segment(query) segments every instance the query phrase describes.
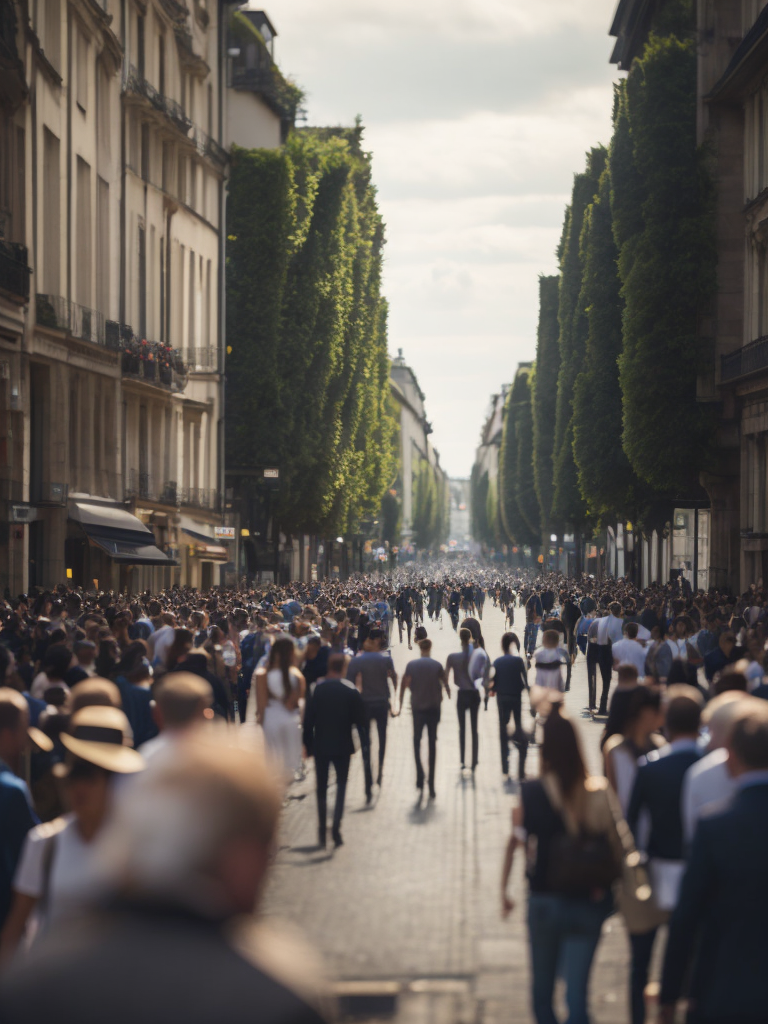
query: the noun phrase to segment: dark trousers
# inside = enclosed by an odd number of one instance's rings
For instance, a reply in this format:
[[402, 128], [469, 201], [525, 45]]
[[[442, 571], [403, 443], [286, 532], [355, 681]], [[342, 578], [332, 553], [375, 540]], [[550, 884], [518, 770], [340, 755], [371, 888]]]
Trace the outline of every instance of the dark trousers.
[[378, 735], [378, 776], [381, 777], [386, 749], [387, 728], [389, 717], [389, 701], [364, 701], [367, 716], [366, 735], [361, 737], [366, 793], [370, 793], [373, 785], [373, 777], [371, 761], [370, 729], [371, 723], [375, 721]]
[[611, 643], [603, 645], [598, 645], [598, 660], [602, 682], [602, 692], [600, 700], [600, 711], [604, 713], [607, 711], [607, 704], [611, 681], [613, 660]]
[[539, 624], [535, 623], [526, 623], [524, 631], [524, 651], [529, 658], [532, 657], [535, 650], [538, 636]]
[[330, 766], [332, 763], [336, 774], [337, 788], [332, 829], [332, 833], [335, 837], [339, 833], [344, 810], [347, 783], [350, 764], [350, 755], [325, 755], [315, 754], [316, 789], [319, 827], [320, 834], [324, 839], [327, 826], [327, 791]]
[[430, 792], [434, 791], [436, 758], [437, 731], [441, 712], [439, 707], [413, 711], [413, 735], [417, 782], [417, 787], [422, 788], [425, 780], [424, 771], [421, 759], [421, 743], [423, 731], [426, 727], [428, 742], [428, 783]]
[[528, 738], [522, 727], [521, 708], [521, 697], [499, 696], [497, 702], [499, 717], [501, 757], [503, 775], [509, 774], [509, 744], [508, 725], [511, 716], [514, 720], [515, 730], [514, 743], [518, 751], [519, 762], [518, 767], [519, 778], [524, 778], [528, 744]]
[[478, 760], [478, 713], [480, 705], [480, 693], [475, 689], [470, 690], [459, 690], [457, 696], [457, 710], [459, 721], [460, 754], [461, 764], [465, 765], [466, 716], [469, 711], [472, 737], [472, 768], [476, 767]]
[[645, 1009], [645, 991], [648, 981], [650, 966], [657, 929], [653, 929], [648, 932], [636, 935], [630, 935], [631, 955], [631, 973], [630, 988], [631, 1020], [632, 1024], [644, 1024], [646, 1018]]
[[599, 648], [596, 643], [588, 643], [587, 648], [586, 657], [588, 684], [588, 706], [590, 710], [597, 707], [596, 699], [597, 681], [597, 676], [599, 656]]

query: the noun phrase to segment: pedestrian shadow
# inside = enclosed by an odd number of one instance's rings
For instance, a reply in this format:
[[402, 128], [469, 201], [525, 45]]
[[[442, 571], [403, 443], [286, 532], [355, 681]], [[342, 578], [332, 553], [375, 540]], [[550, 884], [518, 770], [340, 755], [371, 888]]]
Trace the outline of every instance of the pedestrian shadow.
[[424, 802], [421, 796], [416, 803], [408, 813], [408, 819], [411, 824], [420, 825], [427, 824], [435, 815], [436, 806], [434, 800], [428, 800]]

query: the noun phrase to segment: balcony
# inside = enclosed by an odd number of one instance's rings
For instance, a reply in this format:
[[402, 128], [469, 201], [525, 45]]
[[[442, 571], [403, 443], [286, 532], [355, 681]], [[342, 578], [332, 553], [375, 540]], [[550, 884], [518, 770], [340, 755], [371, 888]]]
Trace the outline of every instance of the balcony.
[[187, 368], [190, 373], [214, 373], [219, 372], [219, 354], [217, 348], [212, 347], [208, 347], [185, 349], [183, 353], [183, 358]]
[[100, 312], [67, 300], [60, 296], [43, 294], [38, 293], [36, 297], [36, 318], [38, 326], [52, 328], [63, 331], [74, 338], [101, 346], [107, 346], [105, 317]]
[[192, 137], [197, 151], [200, 156], [205, 157], [222, 166], [228, 162], [229, 156], [226, 150], [221, 146], [201, 128], [196, 125], [193, 128]]
[[728, 383], [768, 369], [768, 336], [762, 336], [735, 352], [721, 356], [721, 364], [720, 383]]
[[221, 506], [220, 493], [216, 489], [196, 488], [179, 488], [175, 481], [161, 482], [155, 479], [151, 474], [130, 470], [127, 475], [125, 494], [127, 498], [177, 507], [185, 506], [206, 511], [219, 511]]
[[144, 98], [157, 110], [166, 116], [171, 123], [185, 135], [187, 135], [192, 125], [191, 121], [186, 115], [178, 102], [162, 94], [141, 75], [135, 65], [130, 65], [125, 91]]
[[138, 338], [133, 336], [129, 339], [121, 338], [120, 343], [122, 376], [129, 379], [142, 380], [174, 392], [183, 391], [187, 380], [187, 370], [180, 352], [165, 344]]
[[0, 289], [21, 304], [26, 304], [30, 297], [30, 280], [31, 270], [28, 265], [28, 256], [26, 246], [14, 243], [10, 243], [0, 239]]
[[260, 67], [249, 67], [236, 65], [232, 67], [230, 84], [232, 88], [250, 91], [260, 96], [270, 108], [285, 122], [294, 123], [302, 94], [298, 89], [285, 79], [275, 65], [268, 65]]

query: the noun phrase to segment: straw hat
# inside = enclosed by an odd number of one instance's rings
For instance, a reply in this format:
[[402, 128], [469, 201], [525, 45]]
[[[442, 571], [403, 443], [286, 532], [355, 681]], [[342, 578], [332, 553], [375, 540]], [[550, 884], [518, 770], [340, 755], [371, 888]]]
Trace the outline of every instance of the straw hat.
[[72, 716], [68, 733], [62, 733], [60, 739], [66, 749], [76, 757], [109, 771], [125, 774], [138, 772], [144, 768], [145, 762], [141, 754], [130, 746], [131, 729], [127, 718], [119, 708], [101, 705], [85, 706]]

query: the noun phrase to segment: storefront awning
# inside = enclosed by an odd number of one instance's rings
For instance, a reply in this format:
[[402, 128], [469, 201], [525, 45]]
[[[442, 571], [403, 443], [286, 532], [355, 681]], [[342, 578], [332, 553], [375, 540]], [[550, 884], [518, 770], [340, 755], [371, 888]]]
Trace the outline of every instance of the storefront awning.
[[117, 564], [155, 565], [172, 566], [178, 564], [156, 546], [154, 535], [139, 519], [123, 509], [75, 502], [70, 508], [69, 517], [80, 525], [90, 541], [99, 547]]
[[196, 541], [206, 543], [211, 543], [215, 541], [214, 528], [208, 524], [199, 522], [188, 516], [181, 515], [179, 522], [179, 529]]

